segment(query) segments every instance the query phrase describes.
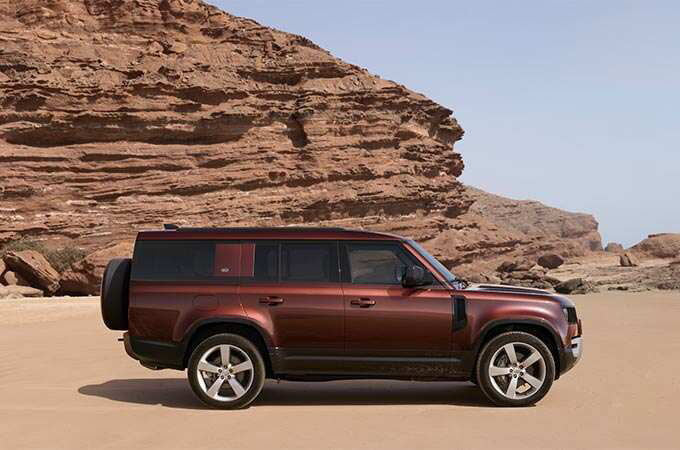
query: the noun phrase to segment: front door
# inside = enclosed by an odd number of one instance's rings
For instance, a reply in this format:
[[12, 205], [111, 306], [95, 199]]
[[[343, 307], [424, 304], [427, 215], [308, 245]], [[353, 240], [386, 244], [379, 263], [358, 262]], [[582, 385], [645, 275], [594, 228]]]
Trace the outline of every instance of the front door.
[[250, 244], [244, 243], [244, 265], [249, 268], [241, 278], [240, 298], [246, 314], [267, 327], [273, 341], [276, 367], [278, 373], [324, 373], [331, 368], [330, 359], [341, 356], [344, 351], [344, 301], [339, 277], [337, 245], [336, 241], [292, 241], [274, 242], [256, 241]]
[[349, 242], [340, 245], [345, 305], [345, 339], [348, 370], [377, 375], [412, 376], [447, 376], [455, 366], [455, 361], [452, 357], [452, 322], [453, 304], [450, 291], [439, 285], [433, 276], [433, 285], [423, 288], [405, 288], [400, 284], [404, 266], [417, 265], [423, 267], [428, 275], [432, 276], [422, 264], [397, 242], [380, 243], [362, 242]]

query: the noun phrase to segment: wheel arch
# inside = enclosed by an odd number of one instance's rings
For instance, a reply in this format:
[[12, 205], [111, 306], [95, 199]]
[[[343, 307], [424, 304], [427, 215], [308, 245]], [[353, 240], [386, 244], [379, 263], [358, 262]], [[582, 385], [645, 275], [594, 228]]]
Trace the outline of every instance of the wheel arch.
[[474, 362], [473, 374], [476, 367], [480, 352], [485, 344], [495, 337], [503, 333], [511, 331], [519, 331], [526, 332], [535, 336], [544, 342], [551, 352], [555, 363], [555, 379], [559, 379], [560, 369], [560, 353], [561, 347], [559, 335], [550, 325], [547, 321], [535, 318], [509, 318], [494, 321], [486, 325], [481, 331], [476, 341], [474, 348]]
[[239, 317], [222, 317], [203, 320], [194, 324], [185, 335], [184, 344], [185, 349], [183, 359], [184, 367], [187, 367], [189, 358], [198, 344], [209, 337], [217, 334], [226, 333], [236, 334], [248, 339], [258, 348], [265, 363], [266, 373], [266, 377], [272, 377], [274, 373], [270, 349], [272, 346], [272, 342], [269, 336], [259, 325], [252, 321]]

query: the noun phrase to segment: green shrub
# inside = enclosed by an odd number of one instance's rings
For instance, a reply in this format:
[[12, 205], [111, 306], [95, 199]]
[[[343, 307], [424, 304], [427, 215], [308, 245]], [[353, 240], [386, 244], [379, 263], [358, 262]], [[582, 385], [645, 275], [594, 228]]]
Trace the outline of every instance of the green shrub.
[[6, 244], [0, 250], [0, 258], [9, 252], [18, 252], [26, 250], [33, 250], [43, 255], [57, 272], [61, 273], [68, 269], [73, 263], [83, 259], [86, 255], [85, 251], [77, 247], [69, 246], [53, 250], [46, 247], [43, 242], [34, 240], [24, 239], [19, 239]]

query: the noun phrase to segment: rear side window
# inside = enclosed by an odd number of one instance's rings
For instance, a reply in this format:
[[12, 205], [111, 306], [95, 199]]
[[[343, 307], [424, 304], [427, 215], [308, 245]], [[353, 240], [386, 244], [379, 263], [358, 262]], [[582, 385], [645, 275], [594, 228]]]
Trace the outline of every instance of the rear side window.
[[347, 267], [343, 270], [345, 281], [355, 284], [401, 285], [401, 280], [406, 266], [415, 265], [422, 267], [428, 276], [432, 277], [428, 270], [414, 258], [410, 255], [398, 244], [349, 243], [342, 245], [344, 252], [344, 263]]
[[339, 282], [337, 245], [336, 241], [318, 242], [290, 242], [267, 241], [263, 242], [244, 243], [242, 257], [242, 279], [247, 282]]
[[298, 282], [339, 282], [339, 277], [337, 251], [337, 244], [334, 242], [326, 243], [283, 243], [281, 247], [281, 281]]
[[251, 250], [254, 245], [254, 268], [252, 276], [254, 276], [254, 281], [267, 282], [278, 282], [279, 252], [279, 245], [276, 243], [257, 243], [250, 246]]
[[166, 281], [179, 280], [199, 280], [210, 279], [215, 276], [215, 244], [207, 241], [137, 241], [135, 248], [131, 277], [136, 280]]

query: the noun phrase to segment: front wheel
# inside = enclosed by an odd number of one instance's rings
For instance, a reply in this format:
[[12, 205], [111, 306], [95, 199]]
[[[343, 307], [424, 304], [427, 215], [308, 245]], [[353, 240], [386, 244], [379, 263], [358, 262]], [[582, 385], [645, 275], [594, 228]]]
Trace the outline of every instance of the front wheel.
[[265, 366], [261, 355], [253, 343], [242, 336], [231, 334], [220, 334], [211, 337], [200, 343], [192, 353], [188, 366], [188, 376], [190, 384], [195, 394], [205, 403], [211, 406], [224, 409], [237, 409], [245, 407], [255, 400], [263, 388], [265, 376]]
[[534, 404], [543, 398], [551, 388], [555, 375], [555, 363], [551, 352], [542, 340], [531, 334], [524, 332], [507, 332], [496, 337], [486, 344], [480, 353], [477, 366], [477, 378], [479, 386], [487, 397], [496, 404], [503, 406], [526, 406]]

